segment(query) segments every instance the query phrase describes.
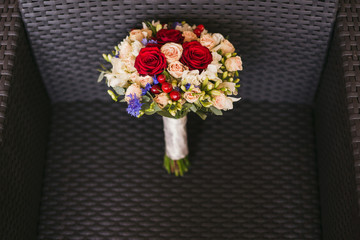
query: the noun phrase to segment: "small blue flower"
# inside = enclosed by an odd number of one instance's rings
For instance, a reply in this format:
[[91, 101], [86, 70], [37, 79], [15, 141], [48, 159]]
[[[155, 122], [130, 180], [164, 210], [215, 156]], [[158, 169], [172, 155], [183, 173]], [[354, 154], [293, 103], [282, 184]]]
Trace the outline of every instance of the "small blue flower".
[[189, 89], [191, 86], [191, 84], [187, 83], [185, 86], [186, 90], [190, 90]]
[[114, 58], [119, 58], [119, 54], [118, 54], [114, 56], [116, 57]]
[[148, 43], [148, 42], [147, 38], [143, 38], [141, 42], [145, 47]]
[[157, 81], [157, 76], [155, 75], [151, 78], [153, 78], [153, 83], [155, 84], [159, 84], [158, 79]]
[[182, 24], [178, 22], [174, 22], [172, 27], [175, 29], [177, 26], [181, 26]]
[[142, 95], [145, 95], [151, 88], [151, 86], [148, 82], [143, 90], [142, 88]]
[[147, 42], [153, 44], [157, 44], [158, 43], [157, 40], [155, 40], [151, 39]]
[[139, 99], [139, 98], [136, 97], [136, 94], [131, 94], [126, 96], [130, 98], [130, 99], [128, 103], [127, 112], [132, 116], [137, 117], [139, 116], [142, 104]]

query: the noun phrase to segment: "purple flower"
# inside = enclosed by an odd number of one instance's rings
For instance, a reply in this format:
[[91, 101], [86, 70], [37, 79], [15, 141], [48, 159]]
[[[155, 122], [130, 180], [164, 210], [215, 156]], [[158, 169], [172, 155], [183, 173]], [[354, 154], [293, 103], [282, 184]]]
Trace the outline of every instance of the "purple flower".
[[187, 83], [185, 86], [186, 90], [188, 90], [191, 86], [191, 84]]
[[131, 94], [126, 96], [130, 98], [130, 99], [128, 103], [127, 112], [132, 116], [137, 117], [139, 116], [142, 104], [139, 99], [140, 98], [137, 98], [136, 94]]
[[182, 24], [178, 22], [174, 22], [172, 26], [174, 29], [178, 26], [181, 26]]
[[158, 84], [159, 83], [157, 79], [157, 76], [155, 75], [151, 78], [153, 78], [153, 84]]
[[157, 41], [155, 40], [151, 40], [153, 39], [148, 40], [147, 38], [143, 38], [141, 42], [141, 43], [145, 46], [150, 43], [153, 44], [157, 44]]
[[151, 86], [148, 82], [143, 90], [142, 88], [142, 95], [145, 95], [151, 88]]

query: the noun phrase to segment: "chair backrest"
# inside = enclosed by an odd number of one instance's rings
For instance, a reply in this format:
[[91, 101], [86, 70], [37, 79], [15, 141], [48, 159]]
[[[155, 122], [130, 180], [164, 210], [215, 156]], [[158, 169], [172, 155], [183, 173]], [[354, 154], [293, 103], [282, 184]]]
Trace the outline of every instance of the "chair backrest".
[[311, 103], [319, 80], [326, 54], [328, 43], [336, 13], [337, 0], [314, 1], [310, 0], [236, 1], [209, 0], [148, 0], [96, 1], [78, 0], [38, 1], [20, 0], [20, 8], [41, 73], [53, 102], [66, 101], [75, 101], [108, 100], [104, 84], [96, 84], [97, 76], [96, 69], [102, 61], [101, 54], [110, 52], [126, 35], [130, 29], [140, 27], [141, 21], [154, 19], [175, 20], [185, 20], [190, 23], [198, 24], [202, 23], [211, 32], [218, 32], [228, 35], [243, 59], [245, 70], [241, 73], [242, 85], [241, 97], [255, 101]]

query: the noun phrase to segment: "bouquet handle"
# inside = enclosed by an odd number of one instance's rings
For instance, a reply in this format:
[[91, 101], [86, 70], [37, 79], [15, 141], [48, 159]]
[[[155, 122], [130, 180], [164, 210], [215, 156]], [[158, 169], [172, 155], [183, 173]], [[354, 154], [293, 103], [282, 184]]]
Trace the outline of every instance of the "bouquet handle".
[[187, 172], [190, 165], [188, 158], [189, 150], [188, 151], [187, 132], [186, 127], [187, 119], [187, 115], [185, 117], [178, 119], [163, 117], [164, 128], [165, 146], [164, 167], [169, 174], [174, 174], [177, 176], [183, 176], [184, 173]]

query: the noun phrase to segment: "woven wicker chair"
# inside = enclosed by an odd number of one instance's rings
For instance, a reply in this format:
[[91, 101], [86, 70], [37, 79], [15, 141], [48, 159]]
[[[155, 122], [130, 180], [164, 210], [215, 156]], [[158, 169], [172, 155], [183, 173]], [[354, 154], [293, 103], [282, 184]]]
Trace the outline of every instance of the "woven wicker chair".
[[[116, 240], [237, 239], [342, 239], [349, 240], [360, 239], [359, 203], [360, 129], [359, 98], [360, 76], [360, 4], [357, 0], [339, 1], [282, 0], [266, 1], [228, 1], [182, 0], [64, 1], [5, 0], [0, 3], [0, 72], [0, 240], [19, 239]], [[184, 20], [191, 23], [204, 24], [212, 32], [228, 34], [243, 59], [245, 69], [241, 74], [242, 90], [240, 94], [244, 99], [222, 117], [211, 116], [206, 122], [190, 114], [188, 129], [192, 168], [182, 179], [170, 176], [162, 169], [163, 139], [161, 117], [132, 118], [123, 111], [124, 107], [110, 101], [103, 84], [96, 84], [97, 74], [96, 69], [101, 60], [101, 54], [107, 52], [125, 36], [127, 31], [137, 26], [143, 19], [160, 19]]]

